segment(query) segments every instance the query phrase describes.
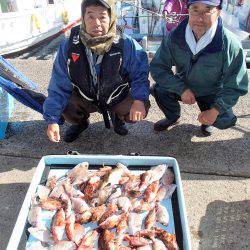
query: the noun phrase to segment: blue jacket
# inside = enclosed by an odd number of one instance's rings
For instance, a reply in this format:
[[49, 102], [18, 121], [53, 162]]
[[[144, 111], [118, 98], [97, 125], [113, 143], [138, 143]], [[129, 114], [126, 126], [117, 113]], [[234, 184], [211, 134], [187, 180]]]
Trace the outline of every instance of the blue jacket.
[[[73, 89], [69, 76], [67, 66], [68, 39], [65, 39], [60, 45], [56, 58], [54, 62], [52, 74], [48, 89], [48, 96], [45, 101], [43, 107], [44, 112], [43, 116], [45, 120], [48, 124], [56, 123], [62, 125], [63, 121], [61, 117], [63, 112], [67, 105]], [[135, 100], [147, 101], [149, 97], [149, 82], [148, 78], [149, 68], [148, 61], [146, 53], [135, 40], [125, 35], [124, 44], [124, 49], [123, 68], [128, 74], [131, 81], [131, 90], [132, 98]]]

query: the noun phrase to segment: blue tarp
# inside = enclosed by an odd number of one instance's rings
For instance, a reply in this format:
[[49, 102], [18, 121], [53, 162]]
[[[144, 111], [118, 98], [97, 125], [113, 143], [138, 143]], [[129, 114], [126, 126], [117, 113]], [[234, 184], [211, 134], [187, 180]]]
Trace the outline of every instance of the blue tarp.
[[34, 83], [20, 72], [13, 66], [8, 62], [1, 56], [0, 57], [0, 86], [11, 95], [20, 102], [38, 112], [42, 114], [43, 112], [43, 103], [45, 99], [44, 95], [35, 91], [37, 88], [37, 84]]

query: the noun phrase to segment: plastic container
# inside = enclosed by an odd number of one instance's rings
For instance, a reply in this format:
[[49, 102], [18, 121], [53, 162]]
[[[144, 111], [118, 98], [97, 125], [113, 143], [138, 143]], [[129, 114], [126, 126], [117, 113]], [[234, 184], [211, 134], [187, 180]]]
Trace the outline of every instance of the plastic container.
[[0, 140], [4, 139], [7, 126], [8, 126], [9, 119], [12, 117], [14, 109], [14, 98], [4, 90], [0, 87]]
[[45, 183], [51, 171], [61, 171], [72, 168], [77, 164], [86, 161], [90, 164], [90, 169], [97, 169], [104, 164], [107, 165], [115, 165], [119, 162], [127, 166], [132, 170], [138, 170], [143, 171], [148, 169], [152, 166], [166, 163], [173, 170], [177, 187], [176, 191], [173, 193], [170, 204], [172, 207], [174, 227], [177, 241], [179, 245], [180, 249], [191, 250], [191, 245], [189, 229], [187, 220], [186, 211], [180, 174], [178, 164], [176, 159], [168, 157], [150, 156], [137, 156], [107, 155], [68, 155], [66, 156], [45, 156], [40, 160], [28, 190], [19, 214], [14, 228], [7, 247], [7, 250], [24, 249], [27, 241], [27, 219], [32, 195], [35, 194], [37, 187], [40, 183]]

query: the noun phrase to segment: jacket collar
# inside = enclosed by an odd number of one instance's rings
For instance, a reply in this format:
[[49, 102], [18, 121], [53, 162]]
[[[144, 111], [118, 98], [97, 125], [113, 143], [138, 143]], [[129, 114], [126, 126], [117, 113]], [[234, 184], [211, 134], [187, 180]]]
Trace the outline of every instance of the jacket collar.
[[[216, 53], [222, 50], [223, 46], [222, 31], [222, 20], [220, 16], [218, 19], [218, 24], [215, 35], [213, 39], [210, 44], [209, 44], [198, 54], [207, 54]], [[178, 46], [182, 49], [186, 51], [190, 51], [189, 47], [185, 39], [185, 33], [186, 27], [188, 23], [188, 18], [187, 18], [183, 20], [176, 29], [172, 32], [171, 37], [172, 38], [174, 43], [178, 44]]]

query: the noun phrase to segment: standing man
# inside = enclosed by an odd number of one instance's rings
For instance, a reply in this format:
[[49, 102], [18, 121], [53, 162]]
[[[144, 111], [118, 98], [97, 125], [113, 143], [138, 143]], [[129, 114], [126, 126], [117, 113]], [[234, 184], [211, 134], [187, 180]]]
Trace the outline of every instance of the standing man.
[[116, 18], [114, 1], [108, 0], [83, 0], [81, 5], [82, 19], [81, 25], [76, 27], [71, 30], [70, 38], [64, 41], [61, 45], [54, 63], [52, 75], [48, 90], [48, 97], [44, 103], [44, 118], [48, 124], [47, 133], [50, 140], [54, 142], [59, 142], [60, 138], [59, 125], [63, 123], [64, 119], [73, 124], [66, 132], [64, 139], [67, 142], [73, 142], [89, 125], [88, 119], [91, 113], [100, 112], [103, 116], [105, 124], [109, 129], [109, 113], [112, 120], [115, 132], [120, 135], [126, 135], [128, 132], [125, 126], [125, 122], [136, 122], [145, 118], [150, 105], [148, 100], [149, 92], [149, 86], [148, 75], [149, 69], [147, 56], [137, 42], [130, 38], [117, 34], [116, 25]]
[[[197, 104], [201, 111], [197, 118], [201, 124], [201, 130], [204, 135], [210, 135], [212, 131], [212, 126], [222, 129], [230, 128], [235, 125], [237, 118], [233, 113], [232, 108], [237, 102], [239, 97], [247, 93], [248, 83], [248, 79], [243, 50], [239, 41], [231, 32], [224, 28], [220, 16], [221, 9], [220, 0], [189, 0], [187, 3], [189, 15], [177, 28], [170, 33], [169, 37], [164, 39], [160, 47], [151, 63], [151, 74], [156, 83], [154, 87], [154, 96], [159, 107], [163, 112], [166, 118], [155, 123], [154, 130], [159, 131], [166, 130], [168, 127], [177, 123], [180, 117], [180, 107], [179, 100], [188, 105]], [[176, 72], [172, 72], [172, 66], [176, 66]]]

